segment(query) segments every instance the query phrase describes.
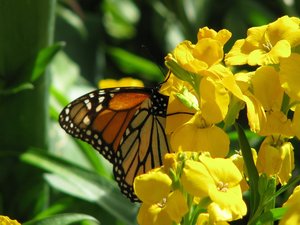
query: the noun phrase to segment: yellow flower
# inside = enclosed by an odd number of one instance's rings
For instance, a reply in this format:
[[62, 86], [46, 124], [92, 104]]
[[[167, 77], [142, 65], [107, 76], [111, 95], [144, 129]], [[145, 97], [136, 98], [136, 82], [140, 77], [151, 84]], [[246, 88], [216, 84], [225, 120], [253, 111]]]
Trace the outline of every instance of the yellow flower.
[[196, 225], [228, 225], [230, 224], [224, 221], [217, 222], [213, 221], [210, 220], [210, 217], [208, 213], [201, 213], [197, 218], [197, 220]]
[[[174, 74], [181, 79], [188, 81], [179, 83], [173, 78], [174, 85], [169, 88], [174, 93], [170, 95], [170, 101], [168, 109], [168, 115], [166, 129], [166, 133], [170, 134], [178, 127], [191, 119], [191, 115], [195, 113], [201, 114], [207, 124], [214, 124], [222, 122], [226, 117], [232, 94], [244, 101], [242, 92], [237, 84], [231, 71], [221, 64], [223, 57], [223, 47], [232, 34], [226, 30], [222, 30], [218, 32], [206, 27], [198, 30], [198, 41], [195, 45], [188, 41], [184, 41], [175, 48], [173, 52], [166, 57], [166, 63]], [[180, 106], [180, 101], [191, 110], [187, 111]], [[175, 85], [180, 83], [181, 87]], [[187, 112], [186, 115], [180, 112]], [[172, 83], [168, 81], [166, 83]], [[165, 89], [162, 93], [165, 93]]]
[[139, 211], [138, 217], [137, 218], [140, 225], [165, 225], [172, 224], [172, 221], [179, 223], [184, 215], [188, 212], [188, 207], [185, 198], [179, 190], [171, 191], [172, 180], [169, 177], [164, 171], [163, 168], [157, 168], [145, 174], [136, 177], [134, 181], [134, 188], [135, 192], [139, 199], [143, 202]]
[[[173, 52], [172, 57], [181, 67], [190, 72], [198, 74], [203, 70], [207, 69], [209, 65], [200, 58], [199, 60], [199, 57], [201, 57], [201, 54], [197, 52], [203, 50], [198, 48], [200, 48], [199, 45], [197, 50], [196, 46], [189, 41], [185, 41], [176, 46], [176, 47]], [[218, 45], [213, 47], [217, 48], [212, 51], [215, 54], [221, 54], [219, 46]], [[203, 48], [205, 47], [208, 48], [207, 43], [206, 44]]]
[[199, 29], [197, 36], [198, 41], [205, 38], [210, 38], [219, 42], [222, 47], [225, 45], [230, 38], [231, 37], [231, 33], [228, 30], [224, 29], [221, 30], [217, 32], [214, 30], [207, 27], [204, 27]]
[[124, 77], [126, 78], [121, 78], [120, 80], [110, 79], [106, 79], [100, 80], [98, 84], [99, 88], [106, 88], [123, 87], [133, 86], [138, 87], [142, 87], [144, 86], [142, 81], [128, 77]]
[[267, 111], [278, 111], [281, 109], [281, 105], [284, 92], [280, 84], [278, 72], [271, 66], [263, 66], [259, 68], [255, 71], [255, 73], [251, 79], [251, 83], [253, 88], [253, 92], [255, 96], [262, 104], [266, 112]]
[[230, 143], [228, 135], [220, 128], [212, 124], [207, 124], [201, 114], [197, 113], [189, 121], [182, 125], [177, 128], [171, 136], [170, 141], [171, 149], [176, 152], [181, 151], [209, 152], [212, 157], [225, 157], [229, 150], [229, 145]]
[[134, 181], [134, 190], [137, 196], [141, 201], [149, 204], [156, 203], [160, 201], [170, 193], [171, 189], [172, 180], [169, 177], [161, 168], [157, 168], [157, 169], [152, 170], [145, 174], [136, 177]]
[[300, 186], [297, 186], [294, 190], [292, 194], [289, 198], [282, 206], [287, 208], [287, 211], [282, 219], [280, 220], [279, 225], [291, 225], [291, 224], [295, 225], [299, 225], [300, 223], [300, 203], [299, 205], [300, 199]]
[[3, 225], [22, 225], [16, 220], [12, 220], [8, 217], [6, 216], [0, 215], [0, 224]]
[[[239, 112], [240, 108], [242, 108], [241, 103], [243, 104], [245, 103], [247, 107], [247, 115], [248, 121], [251, 131], [255, 132], [259, 132], [266, 122], [266, 114], [264, 110], [264, 108], [262, 104], [251, 91], [252, 86], [251, 81], [252, 77], [254, 76], [254, 72], [250, 72], [248, 73], [244, 72], [240, 72], [240, 73], [235, 74], [236, 83], [239, 87], [242, 92], [243, 98], [239, 97], [237, 99], [235, 104], [231, 105], [232, 109], [233, 108], [237, 107], [236, 111]], [[234, 95], [237, 96], [239, 95]]]
[[187, 213], [189, 209], [188, 208], [185, 197], [183, 195], [179, 190], [175, 190], [175, 191], [170, 193], [167, 199], [166, 206], [166, 210], [170, 218], [177, 223], [177, 224], [181, 222], [182, 217]]
[[186, 159], [181, 178], [181, 182], [184, 188], [190, 195], [203, 198], [204, 197], [206, 197], [210, 194], [208, 194], [210, 187], [214, 185], [214, 181], [209, 172], [204, 165], [200, 162], [195, 161], [191, 160], [187, 160]]
[[202, 71], [207, 69], [213, 65], [220, 63], [222, 61], [224, 53], [223, 52], [223, 47], [226, 42], [230, 38], [231, 34], [228, 30], [222, 30], [218, 32], [215, 31], [206, 27], [203, 28], [199, 29], [198, 36], [198, 42], [195, 44], [193, 44], [189, 41], [185, 41], [179, 44], [174, 50], [171, 58], [169, 55], [169, 59], [173, 59], [175, 61], [183, 68], [191, 73], [200, 74], [202, 73]]
[[151, 204], [143, 203], [140, 208], [139, 211], [137, 218], [138, 224], [143, 225], [172, 225], [172, 221], [170, 217], [168, 215], [164, 206], [163, 208], [162, 205], [158, 204]]
[[281, 134], [285, 136], [293, 136], [292, 122], [280, 111], [284, 92], [280, 84], [278, 72], [273, 67], [269, 66], [262, 66], [256, 70], [255, 74], [252, 76], [251, 81], [254, 96], [262, 105], [266, 114], [266, 122], [261, 125], [259, 133], [262, 136], [266, 136], [276, 134]]
[[280, 70], [279, 75], [280, 82], [282, 87], [289, 96], [289, 97], [299, 101], [300, 99], [300, 75], [299, 77], [300, 69], [299, 65], [300, 63], [300, 54], [293, 53], [289, 58], [283, 59], [280, 60]]
[[261, 145], [258, 153], [257, 164], [258, 171], [261, 173], [265, 173], [269, 176], [276, 176], [281, 184], [284, 185], [286, 184], [292, 175], [291, 173], [294, 168], [294, 158], [293, 147], [291, 143], [286, 141], [280, 136], [267, 136]]
[[201, 157], [201, 161], [206, 167], [210, 174], [214, 180], [215, 185], [211, 186], [209, 190], [209, 196], [212, 202], [208, 207], [208, 212], [213, 221], [230, 221], [239, 219], [246, 215], [247, 211], [247, 207], [244, 201], [243, 201], [240, 183], [242, 179], [242, 176], [238, 169], [230, 159], [226, 159], [218, 158], [214, 159], [206, 157]]
[[200, 86], [201, 100], [201, 109], [202, 115], [208, 123], [219, 123], [225, 118], [228, 111], [228, 107], [230, 100], [230, 96], [228, 92], [224, 86], [221, 82], [221, 80], [217, 80], [213, 79], [210, 77], [206, 77], [201, 80]]
[[243, 202], [241, 189], [239, 184], [242, 179], [242, 176], [237, 168], [230, 159], [216, 158], [215, 159], [201, 155], [199, 158], [200, 162], [189, 160], [186, 161], [182, 172], [181, 181], [184, 188], [191, 195], [204, 198], [205, 197], [209, 197], [212, 202], [208, 207], [208, 212], [213, 221], [230, 221], [238, 219], [245, 215], [247, 211], [246, 204]]
[[300, 37], [299, 28], [300, 20], [292, 17], [284, 16], [269, 24], [258, 27], [253, 27], [248, 30], [247, 34], [247, 38], [236, 41], [236, 42], [230, 51], [225, 57], [225, 61], [227, 65], [241, 65], [245, 64], [254, 65], [259, 65], [278, 64], [280, 58], [286, 58], [290, 56], [291, 52], [291, 48], [299, 44]]
[[267, 119], [266, 124], [262, 127], [260, 132], [258, 133], [262, 136], [274, 135], [278, 135], [280, 134], [285, 136], [290, 137], [294, 136], [294, 131], [292, 127], [292, 121], [285, 115], [280, 111], [272, 111], [268, 113], [266, 113], [267, 117]]

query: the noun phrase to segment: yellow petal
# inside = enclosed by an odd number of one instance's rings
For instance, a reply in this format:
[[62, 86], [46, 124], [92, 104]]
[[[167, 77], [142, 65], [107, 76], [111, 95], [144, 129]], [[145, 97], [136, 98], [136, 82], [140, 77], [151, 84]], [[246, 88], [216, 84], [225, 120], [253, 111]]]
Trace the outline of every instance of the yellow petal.
[[137, 87], [142, 87], [144, 86], [143, 82], [137, 79], [135, 79], [128, 77], [124, 77], [126, 78], [121, 78], [120, 80], [110, 79], [106, 79], [100, 80], [98, 84], [99, 88], [105, 88], [122, 87], [134, 86]]
[[13, 220], [6, 216], [0, 215], [0, 224], [3, 225], [21, 225], [17, 220]]
[[253, 49], [247, 49], [245, 44], [245, 40], [244, 39], [240, 39], [235, 42], [231, 50], [227, 53], [225, 57], [225, 61], [226, 65], [230, 66], [231, 65], [243, 65], [247, 63], [248, 59], [248, 56], [249, 52]]
[[297, 186], [294, 190], [292, 194], [287, 201], [283, 205], [283, 207], [288, 207], [288, 211], [285, 213], [284, 217], [280, 220], [279, 225], [288, 225], [292, 224], [299, 225], [300, 223], [300, 203], [299, 205], [300, 197], [300, 186]]
[[299, 77], [300, 71], [300, 66], [299, 68], [300, 62], [300, 55], [295, 53], [294, 53], [288, 58], [284, 58], [280, 60], [280, 80], [282, 88], [283, 88], [290, 97], [296, 99], [296, 100], [300, 100], [300, 75]]
[[266, 65], [265, 61], [267, 60], [266, 54], [267, 54], [265, 50], [263, 49], [257, 49], [253, 50], [253, 51], [249, 53], [248, 58], [248, 64], [252, 66], [261, 65]]
[[159, 168], [148, 172], [148, 173], [140, 175], [135, 178], [133, 186], [134, 186], [134, 190], [138, 198], [143, 202], [150, 204], [152, 204], [160, 202], [163, 198], [167, 197], [170, 191], [171, 191], [171, 187], [172, 181], [167, 174], [163, 172], [163, 170]]
[[289, 179], [294, 168], [294, 156], [293, 147], [291, 143], [286, 141], [279, 136], [267, 136], [261, 145], [258, 153], [257, 164], [257, 168], [260, 173], [265, 173], [269, 176], [276, 176], [281, 184], [286, 184]]
[[272, 137], [267, 137], [262, 143], [258, 152], [257, 164], [257, 168], [260, 173], [265, 173], [270, 176], [274, 175], [274, 174], [278, 173], [281, 167], [282, 163], [280, 152], [276, 147], [272, 146], [273, 141]]
[[217, 32], [214, 30], [207, 27], [202, 27], [204, 28], [199, 29], [197, 36], [198, 41], [204, 38], [210, 38], [216, 40], [223, 46], [229, 40], [231, 36], [231, 32], [225, 29], [223, 29]]
[[186, 200], [182, 193], [178, 190], [173, 191], [175, 192], [170, 193], [167, 199], [166, 208], [166, 210], [170, 218], [178, 224], [181, 222], [182, 218], [189, 210]]
[[281, 87], [279, 79], [279, 75], [275, 69], [273, 68], [275, 67], [267, 66], [263, 66], [259, 68], [258, 68], [255, 73], [251, 80], [251, 81], [253, 88], [253, 92], [255, 96], [262, 104], [262, 105], [266, 111], [275, 110], [280, 110], [283, 96], [283, 90]]
[[185, 41], [176, 46], [176, 47], [173, 52], [174, 57], [180, 66], [186, 70], [193, 73], [199, 74], [200, 72], [208, 67], [207, 63], [202, 60], [199, 56], [198, 50], [195, 50], [195, 45], [188, 41]]
[[220, 183], [226, 184], [228, 188], [233, 187], [239, 184], [242, 179], [242, 176], [240, 172], [231, 159], [217, 158], [212, 158], [201, 155], [200, 160], [209, 172], [216, 184], [222, 184]]
[[173, 134], [170, 139], [170, 143], [171, 147], [175, 152], [180, 151], [188, 151], [205, 152], [209, 152], [212, 157], [225, 157], [229, 150], [229, 145], [230, 143], [228, 135], [220, 128], [216, 126], [203, 127], [199, 126], [198, 121], [197, 123], [198, 118], [192, 118], [189, 122], [179, 127]]
[[262, 105], [256, 98], [253, 94], [248, 91], [247, 90], [244, 96], [244, 99], [247, 106], [247, 115], [249, 124], [251, 131], [256, 132], [260, 131], [261, 127], [263, 127], [266, 122], [266, 115], [264, 109]]
[[201, 102], [201, 106], [202, 114], [205, 119], [208, 123], [218, 123], [222, 121], [225, 117], [227, 113], [230, 100], [229, 94], [228, 92], [221, 82], [221, 80], [217, 80], [213, 79], [210, 77], [206, 77], [201, 80], [200, 86]]
[[215, 40], [208, 38], [203, 39], [199, 40], [195, 46], [193, 54], [195, 58], [201, 61], [206, 63], [208, 66], [209, 67], [222, 61], [224, 53], [223, 54], [223, 49], [219, 42]]
[[229, 189], [225, 192], [218, 191], [217, 189], [212, 188], [210, 191], [210, 196], [213, 201], [208, 207], [208, 211], [213, 221], [230, 221], [239, 219], [246, 215], [247, 211], [247, 207], [245, 203], [242, 198], [242, 194], [239, 186], [234, 187]]
[[278, 174], [279, 181], [282, 185], [286, 185], [289, 180], [292, 176], [292, 171], [293, 171], [295, 167], [294, 160], [294, 156], [293, 145], [289, 142], [285, 142], [281, 147], [280, 149], [281, 151], [282, 165], [282, 166]]
[[194, 196], [203, 197], [208, 196], [208, 192], [210, 187], [215, 184], [209, 173], [205, 167], [202, 163], [190, 160], [186, 160], [185, 164], [181, 178], [181, 181], [184, 188], [188, 193]]
[[222, 83], [226, 89], [227, 89], [234, 95], [238, 98], [242, 100], [244, 100], [244, 97], [241, 89], [237, 83], [236, 79], [235, 81], [235, 76], [234, 76], [231, 74], [227, 76], [222, 78]]
[[167, 112], [168, 115], [166, 119], [166, 126], [165, 131], [167, 134], [171, 134], [172, 133], [179, 127], [188, 121], [192, 118], [194, 113], [195, 113], [195, 110], [193, 109], [188, 108], [181, 102], [179, 100], [176, 96], [172, 94], [169, 99], [169, 102]]
[[160, 205], [154, 204], [147, 204], [143, 203], [140, 208], [139, 211], [137, 218], [138, 224], [141, 225], [172, 225], [172, 221], [168, 215], [165, 209], [165, 208], [158, 206]]
[[294, 131], [292, 127], [292, 121], [286, 117], [286, 115], [280, 111], [275, 111], [267, 113], [266, 122], [261, 128], [260, 132], [259, 133], [261, 136], [276, 135], [280, 134], [289, 137], [294, 136]]

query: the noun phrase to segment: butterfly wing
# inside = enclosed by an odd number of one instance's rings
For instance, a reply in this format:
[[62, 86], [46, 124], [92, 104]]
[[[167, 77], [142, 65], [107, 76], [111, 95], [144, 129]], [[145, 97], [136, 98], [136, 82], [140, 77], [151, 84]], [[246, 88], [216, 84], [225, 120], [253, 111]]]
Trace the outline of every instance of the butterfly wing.
[[115, 178], [119, 185], [122, 192], [132, 201], [138, 201], [133, 191], [133, 179], [138, 175], [161, 165], [164, 154], [170, 151], [164, 130], [165, 126], [166, 109], [168, 101], [168, 97], [158, 93], [157, 89], [147, 88], [114, 88], [98, 90], [87, 94], [73, 101], [63, 109], [59, 117], [59, 122], [61, 126], [65, 131], [73, 136], [89, 143], [113, 164]]
[[168, 101], [168, 97], [160, 94], [154, 90], [150, 98], [145, 100], [140, 106], [132, 120], [129, 124], [119, 146], [119, 150], [117, 151], [116, 162], [114, 165], [114, 172], [115, 178], [118, 183], [121, 190], [131, 201], [138, 201], [138, 199], [134, 193], [133, 188], [133, 184], [134, 178], [138, 175], [145, 173], [153, 168], [158, 167], [162, 165], [164, 155], [170, 151], [166, 135], [164, 129], [165, 129], [166, 111]]
[[68, 133], [74, 137], [78, 138], [90, 144], [102, 154], [107, 159], [111, 162], [114, 163], [115, 156], [121, 139], [127, 127], [139, 106], [146, 98], [149, 98], [149, 93], [138, 88], [126, 88], [121, 93], [119, 88], [112, 89], [104, 89], [95, 91], [82, 96], [72, 102], [63, 109], [59, 117], [59, 122], [62, 128]]

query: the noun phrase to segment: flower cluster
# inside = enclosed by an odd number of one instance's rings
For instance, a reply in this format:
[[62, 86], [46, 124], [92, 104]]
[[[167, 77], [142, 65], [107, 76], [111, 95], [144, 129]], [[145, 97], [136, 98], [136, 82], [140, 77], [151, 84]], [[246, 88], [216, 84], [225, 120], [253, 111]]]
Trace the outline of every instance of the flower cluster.
[[205, 154], [200, 154], [193, 152], [184, 152], [178, 153], [166, 154], [164, 164], [161, 168], [154, 169], [150, 172], [137, 177], [134, 182], [134, 188], [137, 195], [142, 202], [138, 218], [138, 223], [149, 225], [153, 224], [162, 225], [172, 224], [172, 222], [186, 224], [205, 224], [209, 221], [219, 225], [219, 222], [230, 221], [242, 218], [246, 214], [247, 210], [246, 205], [242, 198], [242, 192], [240, 186], [242, 176], [235, 164], [230, 159], [218, 158], [212, 158]]
[[[187, 40], [181, 43], [170, 53], [165, 58], [167, 66], [170, 70], [168, 78], [161, 88], [160, 92], [169, 96], [169, 101], [166, 125], [166, 133], [169, 137], [170, 147], [175, 154], [166, 156], [165, 164], [161, 167], [136, 178], [134, 188], [137, 195], [143, 203], [139, 213], [138, 220], [140, 224], [195, 224], [225, 224], [229, 221], [239, 219], [246, 214], [246, 206], [242, 199], [241, 186], [243, 191], [257, 187], [260, 194], [268, 189], [262, 190], [263, 185], [250, 186], [250, 170], [254, 170], [260, 176], [260, 184], [263, 176], [274, 180], [273, 189], [277, 184], [286, 185], [290, 179], [294, 166], [294, 157], [293, 146], [289, 140], [295, 137], [300, 138], [300, 18], [284, 16], [271, 23], [263, 26], [249, 28], [246, 39], [237, 40], [230, 51], [226, 55], [222, 49], [231, 36], [231, 32], [225, 29], [218, 31], [213, 30], [206, 27], [199, 29], [196, 45]], [[234, 125], [242, 109], [245, 109], [250, 130], [264, 139], [259, 149], [249, 149], [248, 153], [254, 157], [244, 158], [243, 145], [240, 153], [230, 156], [230, 140], [226, 131]], [[260, 195], [260, 200], [251, 211], [254, 215], [253, 220], [258, 220], [263, 211], [264, 206], [269, 204], [271, 197], [267, 199]], [[253, 162], [254, 168], [246, 167], [244, 163], [249, 165], [248, 161]], [[241, 70], [245, 65], [252, 70], [248, 71]], [[286, 216], [294, 214], [290, 212]], [[259, 181], [254, 179], [254, 183]]]

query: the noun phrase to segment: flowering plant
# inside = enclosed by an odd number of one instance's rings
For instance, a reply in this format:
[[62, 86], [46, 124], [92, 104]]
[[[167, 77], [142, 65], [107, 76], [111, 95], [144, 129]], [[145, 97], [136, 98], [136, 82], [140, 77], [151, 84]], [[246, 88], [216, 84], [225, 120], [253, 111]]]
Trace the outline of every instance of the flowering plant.
[[[228, 30], [215, 31], [206, 27], [199, 29], [196, 45], [186, 40], [165, 57], [165, 62], [170, 71], [167, 79], [160, 89], [161, 93], [169, 96], [168, 114], [166, 124], [166, 132], [173, 153], [166, 155], [163, 166], [137, 177], [134, 182], [134, 191], [142, 202], [138, 216], [138, 221], [141, 225], [196, 224], [225, 224], [242, 218], [248, 213], [248, 224], [273, 224], [273, 221], [280, 219], [279, 225], [292, 224], [300, 224], [300, 207], [295, 203], [300, 201], [299, 185], [283, 207], [275, 208], [276, 197], [284, 191], [294, 186], [300, 178], [291, 179], [294, 166], [294, 154], [291, 139], [295, 137], [300, 138], [300, 18], [284, 16], [267, 25], [249, 28], [246, 39], [237, 40], [229, 52], [224, 55], [223, 48], [232, 35]], [[251, 149], [243, 129], [236, 121], [242, 109], [245, 109], [250, 130], [263, 138], [259, 149]], [[230, 152], [230, 140], [226, 131], [230, 130], [233, 125], [238, 133], [240, 148]], [[243, 198], [243, 193], [249, 193], [249, 203], [247, 206]], [[252, 70], [246, 71], [239, 69], [244, 65]], [[276, 191], [276, 185], [282, 186]]]

